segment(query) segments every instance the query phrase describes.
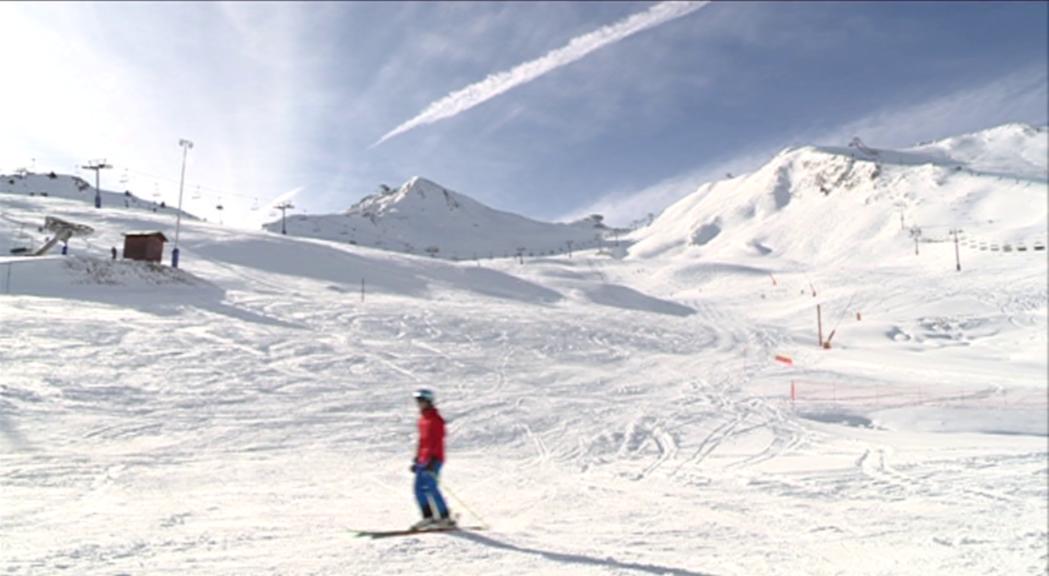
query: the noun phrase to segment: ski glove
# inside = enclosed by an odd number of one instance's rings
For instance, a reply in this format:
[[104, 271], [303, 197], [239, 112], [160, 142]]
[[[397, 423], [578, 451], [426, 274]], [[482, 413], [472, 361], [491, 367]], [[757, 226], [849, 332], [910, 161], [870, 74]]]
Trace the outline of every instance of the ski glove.
[[435, 469], [435, 464], [433, 460], [428, 460], [425, 464], [415, 463], [413, 462], [410, 469], [413, 473], [417, 473], [425, 471], [433, 472]]

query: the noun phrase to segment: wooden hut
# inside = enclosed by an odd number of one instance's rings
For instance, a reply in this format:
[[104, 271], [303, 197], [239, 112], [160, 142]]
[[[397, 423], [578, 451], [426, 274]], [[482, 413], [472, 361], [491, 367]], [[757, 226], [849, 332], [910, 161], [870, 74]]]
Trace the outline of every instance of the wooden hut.
[[163, 256], [164, 243], [168, 240], [163, 233], [157, 231], [155, 232], [131, 232], [124, 234], [125, 238], [123, 252], [123, 257], [127, 259], [160, 262]]

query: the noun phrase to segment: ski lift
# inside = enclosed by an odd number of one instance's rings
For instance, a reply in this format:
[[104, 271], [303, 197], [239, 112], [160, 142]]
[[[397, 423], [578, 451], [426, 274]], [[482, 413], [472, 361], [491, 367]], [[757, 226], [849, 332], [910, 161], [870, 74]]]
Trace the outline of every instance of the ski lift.
[[159, 184], [155, 182], [154, 187], [153, 198], [158, 198], [160, 197], [159, 188]]
[[192, 194], [192, 199], [197, 200], [201, 199], [200, 187], [201, 186], [197, 185], [196, 189], [193, 195]]

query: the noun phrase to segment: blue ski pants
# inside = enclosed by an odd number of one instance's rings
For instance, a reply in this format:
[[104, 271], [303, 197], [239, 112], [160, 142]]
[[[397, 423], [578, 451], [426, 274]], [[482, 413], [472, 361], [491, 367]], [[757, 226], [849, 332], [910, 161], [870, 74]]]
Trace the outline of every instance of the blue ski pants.
[[417, 501], [424, 517], [446, 518], [449, 514], [447, 505], [439, 490], [438, 483], [438, 476], [443, 464], [439, 462], [434, 462], [433, 470], [417, 469], [415, 477], [414, 490]]

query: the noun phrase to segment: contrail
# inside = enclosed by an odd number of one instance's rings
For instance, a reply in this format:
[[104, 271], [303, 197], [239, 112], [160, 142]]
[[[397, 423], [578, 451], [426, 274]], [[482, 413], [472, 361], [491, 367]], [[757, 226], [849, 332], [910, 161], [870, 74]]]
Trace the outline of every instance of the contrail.
[[457, 115], [511, 89], [580, 59], [594, 51], [619, 41], [637, 33], [689, 14], [705, 6], [707, 1], [696, 2], [666, 1], [655, 5], [646, 10], [586, 34], [574, 38], [562, 47], [551, 51], [539, 58], [520, 64], [509, 70], [491, 74], [483, 80], [451, 93], [427, 106], [420, 114], [398, 126], [384, 135], [369, 148], [373, 148], [393, 137], [418, 127]]

